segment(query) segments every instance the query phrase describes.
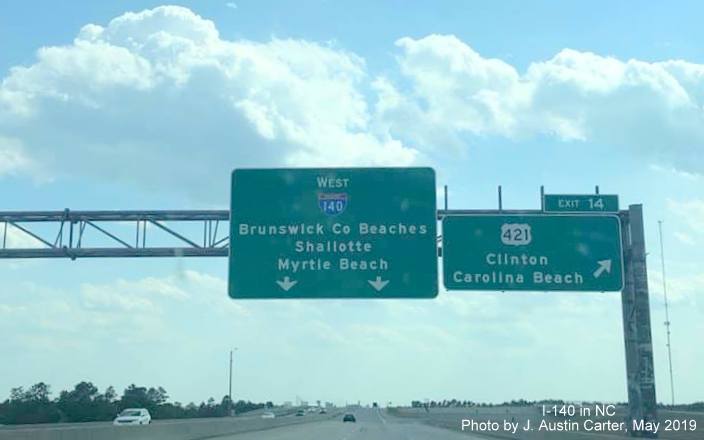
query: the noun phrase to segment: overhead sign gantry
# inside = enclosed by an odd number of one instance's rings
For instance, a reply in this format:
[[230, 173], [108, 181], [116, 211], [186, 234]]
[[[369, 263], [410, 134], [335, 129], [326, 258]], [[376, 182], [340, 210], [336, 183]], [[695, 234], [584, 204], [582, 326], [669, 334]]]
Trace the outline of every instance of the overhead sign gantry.
[[[657, 421], [657, 414], [642, 207], [636, 204], [619, 211], [617, 196], [593, 194], [575, 195], [545, 195], [542, 199], [543, 210], [517, 211], [491, 210], [447, 210], [447, 193], [445, 210], [436, 210], [434, 173], [430, 168], [346, 169], [238, 170], [233, 173], [231, 211], [78, 211], [0, 212], [0, 258], [44, 258], [204, 256], [230, 256], [230, 296], [234, 298], [432, 298], [438, 294], [436, 218], [443, 219], [443, 258], [445, 285], [451, 290], [527, 290], [553, 291], [582, 290], [621, 290], [630, 421]], [[34, 241], [34, 247], [20, 247], [7, 237], [10, 230]], [[154, 242], [154, 232], [147, 237], [147, 223], [166, 234], [172, 242]], [[177, 232], [176, 223], [196, 225], [202, 223], [202, 240], [192, 235], [198, 228]], [[33, 228], [33, 224], [56, 227], [56, 237], [49, 237]], [[137, 225], [134, 241], [122, 234], [127, 221]], [[230, 236], [223, 237], [218, 231], [219, 222], [230, 220]], [[646, 426], [645, 430], [631, 432], [631, 436], [653, 436]], [[86, 243], [88, 229], [101, 241]]]

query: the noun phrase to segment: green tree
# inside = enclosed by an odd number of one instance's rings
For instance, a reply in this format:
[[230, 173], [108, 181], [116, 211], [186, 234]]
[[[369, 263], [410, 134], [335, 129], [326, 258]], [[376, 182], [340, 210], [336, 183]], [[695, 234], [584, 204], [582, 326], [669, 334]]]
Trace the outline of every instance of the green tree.
[[151, 411], [155, 409], [155, 404], [151, 401], [146, 387], [139, 387], [134, 384], [130, 384], [124, 391], [118, 405], [120, 410], [127, 408], [145, 408]]
[[113, 387], [109, 386], [102, 395], [101, 393], [95, 397], [96, 413], [96, 420], [102, 421], [111, 420], [114, 418], [118, 411], [117, 404], [117, 395]]
[[98, 419], [98, 411], [97, 398], [99, 394], [97, 387], [89, 382], [81, 382], [75, 385], [73, 391], [63, 391], [61, 392], [56, 404], [62, 415], [62, 420], [70, 422], [78, 422], [93, 421]]
[[11, 424], [53, 423], [60, 421], [60, 414], [54, 403], [50, 399], [50, 387], [42, 381], [25, 390], [21, 387], [11, 389], [10, 399], [3, 404], [3, 410], [0, 416], [4, 423]]
[[156, 406], [164, 404], [168, 400], [168, 396], [166, 390], [161, 387], [155, 388], [149, 388], [146, 393], [146, 397], [150, 403]]

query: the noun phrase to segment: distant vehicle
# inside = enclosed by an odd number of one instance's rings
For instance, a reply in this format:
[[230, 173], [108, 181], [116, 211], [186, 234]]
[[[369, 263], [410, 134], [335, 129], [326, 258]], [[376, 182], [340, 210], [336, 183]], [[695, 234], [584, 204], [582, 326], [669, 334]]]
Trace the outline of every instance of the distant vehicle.
[[327, 414], [327, 413], [326, 409], [322, 408], [324, 409], [320, 409], [319, 414]]
[[373, 408], [377, 408], [378, 407], [378, 403], [377, 402], [373, 402]]
[[305, 411], [301, 409], [297, 410], [297, 411], [295, 415], [298, 416], [303, 416], [305, 415]]
[[354, 415], [350, 413], [348, 413], [343, 416], [343, 422], [356, 422], [356, 419]]
[[263, 419], [271, 419], [275, 418], [275, 414], [272, 412], [264, 412], [261, 417]]
[[119, 426], [130, 425], [143, 425], [151, 423], [151, 418], [150, 414], [148, 410], [143, 408], [129, 408], [124, 410], [113, 420], [113, 425]]

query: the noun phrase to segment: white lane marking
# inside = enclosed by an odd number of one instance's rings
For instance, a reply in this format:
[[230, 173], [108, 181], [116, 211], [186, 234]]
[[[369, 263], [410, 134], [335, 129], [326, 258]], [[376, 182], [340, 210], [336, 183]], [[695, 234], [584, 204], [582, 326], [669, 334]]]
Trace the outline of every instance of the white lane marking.
[[353, 434], [357, 432], [361, 432], [362, 430], [360, 427], [359, 429], [353, 430], [353, 432], [343, 437], [341, 440], [348, 440], [352, 434]]

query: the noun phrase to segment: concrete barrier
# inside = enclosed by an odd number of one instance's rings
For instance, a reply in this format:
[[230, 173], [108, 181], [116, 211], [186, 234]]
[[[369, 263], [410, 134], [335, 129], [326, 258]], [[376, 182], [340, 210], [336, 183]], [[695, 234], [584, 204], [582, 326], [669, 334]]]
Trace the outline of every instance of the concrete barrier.
[[0, 440], [201, 440], [225, 435], [270, 429], [289, 425], [327, 420], [340, 415], [336, 413], [324, 415], [307, 415], [302, 417], [288, 416], [271, 419], [251, 418], [217, 418], [170, 421], [141, 426], [114, 426], [107, 424], [99, 426], [92, 424], [85, 426], [78, 424], [73, 424], [66, 426], [59, 425], [16, 428], [0, 428]]

